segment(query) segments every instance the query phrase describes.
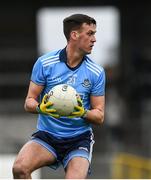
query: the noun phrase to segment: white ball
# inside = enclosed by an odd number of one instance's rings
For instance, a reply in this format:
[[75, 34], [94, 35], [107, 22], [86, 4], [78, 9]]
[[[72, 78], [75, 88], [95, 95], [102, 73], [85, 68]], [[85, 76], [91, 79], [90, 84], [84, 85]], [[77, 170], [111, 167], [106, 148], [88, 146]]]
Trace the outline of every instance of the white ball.
[[71, 114], [74, 110], [74, 108], [77, 104], [78, 105], [77, 99], [77, 95], [78, 95], [75, 89], [72, 87], [66, 84], [59, 84], [61, 85], [57, 85], [50, 90], [48, 94], [49, 96], [48, 101], [51, 101], [53, 104], [52, 108], [56, 109], [58, 114], [62, 116], [67, 116]]

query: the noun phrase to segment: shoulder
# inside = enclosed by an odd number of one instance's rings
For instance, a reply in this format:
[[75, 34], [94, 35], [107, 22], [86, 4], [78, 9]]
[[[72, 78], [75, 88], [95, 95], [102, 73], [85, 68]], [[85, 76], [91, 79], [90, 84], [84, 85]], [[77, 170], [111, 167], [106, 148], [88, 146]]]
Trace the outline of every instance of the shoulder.
[[41, 66], [44, 66], [45, 67], [50, 65], [53, 64], [60, 62], [59, 57], [60, 51], [62, 50], [54, 50], [56, 51], [49, 52], [39, 57], [37, 61], [43, 65]]
[[93, 74], [97, 76], [100, 76], [100, 74], [104, 73], [104, 68], [103, 67], [92, 60], [87, 56], [86, 55], [85, 60], [86, 68]]

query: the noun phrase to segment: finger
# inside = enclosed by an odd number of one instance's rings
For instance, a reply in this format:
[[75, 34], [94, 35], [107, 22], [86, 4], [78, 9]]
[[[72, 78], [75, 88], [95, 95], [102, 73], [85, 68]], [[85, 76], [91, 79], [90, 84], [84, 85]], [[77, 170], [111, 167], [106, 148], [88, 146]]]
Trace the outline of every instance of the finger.
[[81, 107], [79, 106], [75, 106], [74, 109], [80, 111], [81, 109]]
[[59, 118], [60, 116], [57, 114], [47, 113], [47, 115], [48, 115], [55, 118]]
[[46, 93], [43, 98], [43, 102], [46, 103], [48, 98], [48, 95]]
[[77, 100], [79, 106], [82, 106], [83, 105], [81, 99], [79, 97]]
[[55, 118], [59, 119], [57, 118], [61, 117], [59, 115], [55, 115]]
[[53, 104], [53, 103], [49, 101], [49, 102], [46, 103], [47, 108], [48, 106], [52, 106]]
[[68, 116], [68, 118], [76, 118], [76, 116]]
[[52, 117], [58, 118], [61, 117], [57, 114], [51, 114]]
[[79, 115], [79, 112], [72, 112], [72, 115]]
[[54, 109], [46, 109], [46, 112], [51, 113], [56, 112], [56, 110]]

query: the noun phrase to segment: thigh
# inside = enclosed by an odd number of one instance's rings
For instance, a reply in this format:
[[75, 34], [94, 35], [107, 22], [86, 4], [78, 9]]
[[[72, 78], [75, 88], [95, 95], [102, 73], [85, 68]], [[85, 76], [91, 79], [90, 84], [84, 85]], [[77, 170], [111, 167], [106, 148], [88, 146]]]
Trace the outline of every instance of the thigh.
[[21, 164], [24, 168], [24, 166], [26, 167], [32, 172], [37, 169], [44, 166], [54, 163], [56, 159], [53, 154], [46, 149], [41, 145], [33, 141], [30, 141], [24, 145], [20, 151], [15, 161], [15, 163]]
[[66, 168], [66, 173], [65, 178], [68, 179], [85, 179], [87, 177], [89, 166], [89, 162], [86, 158], [80, 157], [75, 157], [71, 159], [68, 164]]

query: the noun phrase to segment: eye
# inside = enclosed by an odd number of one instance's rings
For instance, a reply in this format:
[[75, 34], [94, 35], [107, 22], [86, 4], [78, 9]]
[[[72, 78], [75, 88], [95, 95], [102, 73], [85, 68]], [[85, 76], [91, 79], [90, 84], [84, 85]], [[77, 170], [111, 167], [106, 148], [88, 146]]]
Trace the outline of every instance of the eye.
[[91, 31], [87, 33], [89, 36], [95, 35], [95, 32]]
[[92, 32], [91, 32], [86, 33], [90, 36], [91, 34], [92, 36]]

